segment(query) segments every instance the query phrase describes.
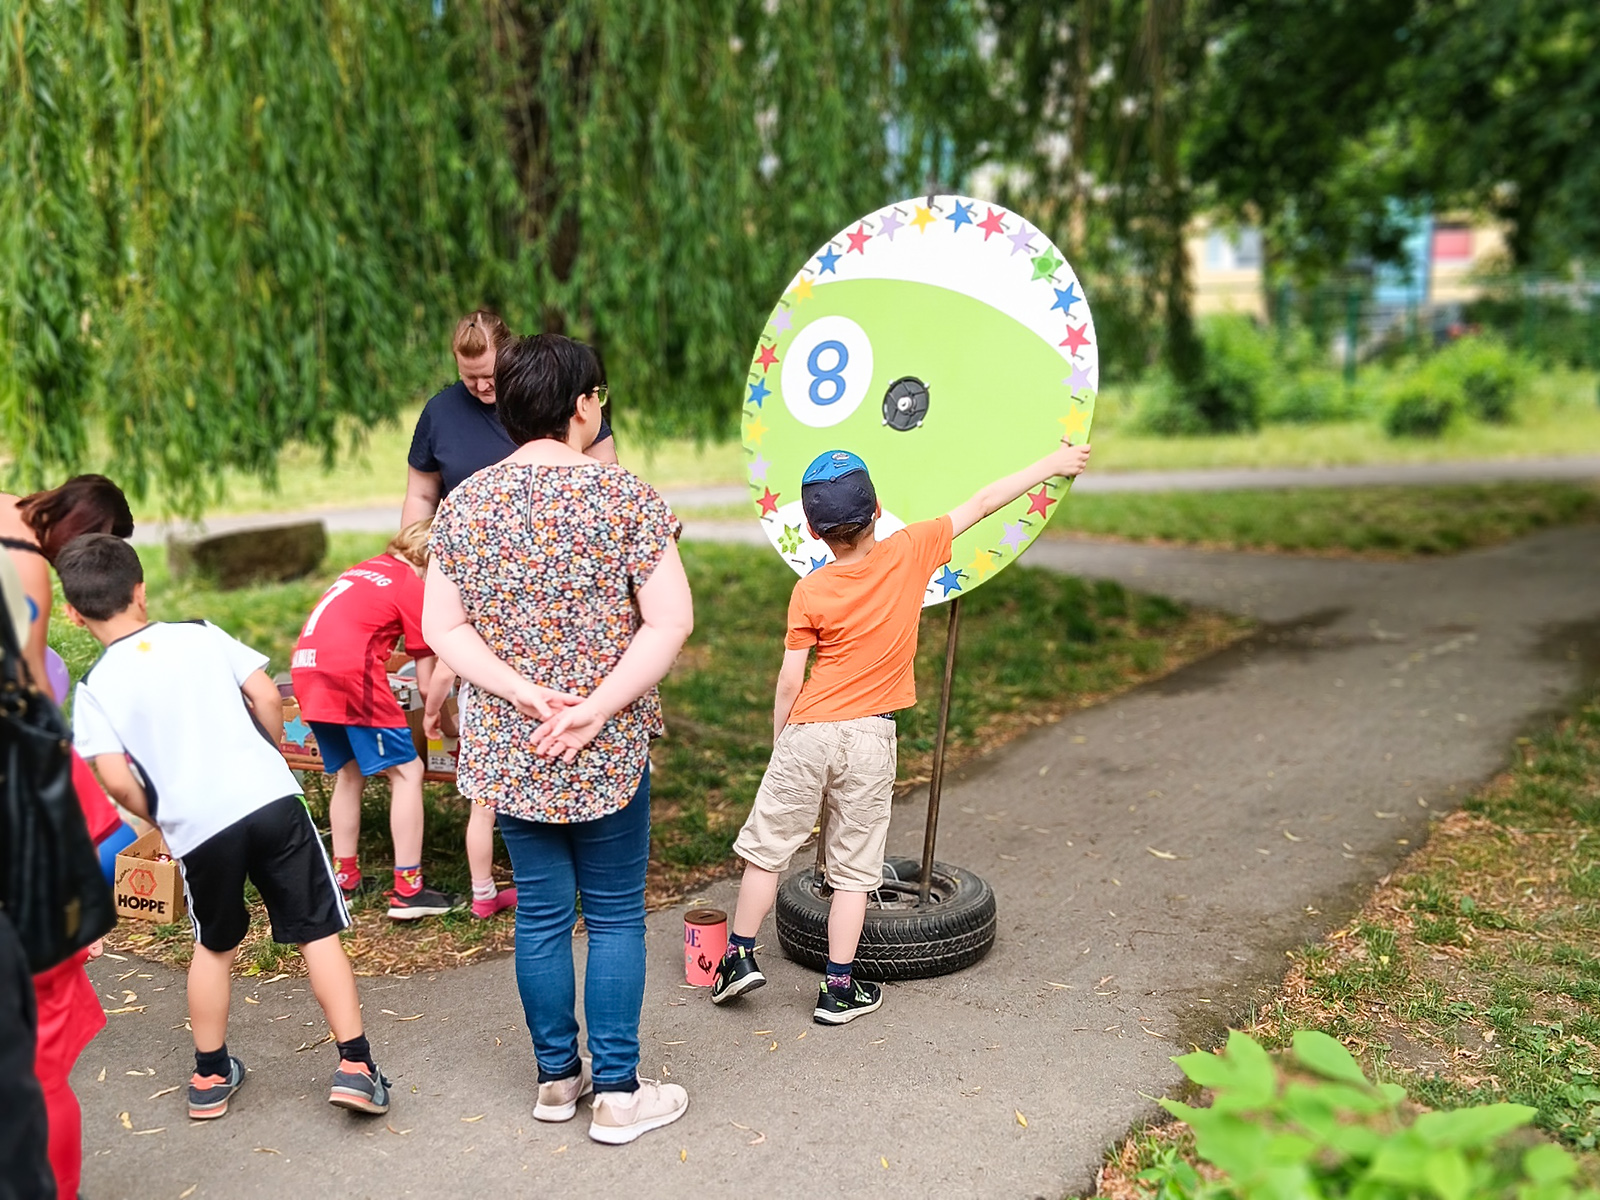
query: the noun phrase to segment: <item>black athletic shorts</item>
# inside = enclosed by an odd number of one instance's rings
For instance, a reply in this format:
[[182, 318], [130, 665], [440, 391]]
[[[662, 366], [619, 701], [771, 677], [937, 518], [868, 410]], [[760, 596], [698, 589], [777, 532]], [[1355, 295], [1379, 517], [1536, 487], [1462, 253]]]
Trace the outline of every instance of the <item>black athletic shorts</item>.
[[268, 910], [274, 942], [301, 945], [338, 933], [350, 924], [350, 918], [327, 856], [310, 815], [299, 794], [271, 802], [213, 836], [180, 859], [188, 907], [197, 943], [220, 954], [238, 947], [248, 929], [249, 919], [244, 893], [246, 879], [255, 884]]

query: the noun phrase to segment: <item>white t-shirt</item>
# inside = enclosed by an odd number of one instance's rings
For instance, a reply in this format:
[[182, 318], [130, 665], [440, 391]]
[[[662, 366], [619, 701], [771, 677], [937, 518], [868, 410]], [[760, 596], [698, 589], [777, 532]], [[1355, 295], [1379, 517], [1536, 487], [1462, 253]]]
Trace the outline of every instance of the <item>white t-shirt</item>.
[[111, 753], [126, 753], [143, 781], [151, 812], [174, 856], [181, 856], [266, 804], [301, 791], [292, 773], [247, 706], [240, 687], [251, 674], [267, 665], [268, 659], [208, 622], [153, 623], [110, 644], [76, 687], [73, 710], [74, 744], [84, 759]]

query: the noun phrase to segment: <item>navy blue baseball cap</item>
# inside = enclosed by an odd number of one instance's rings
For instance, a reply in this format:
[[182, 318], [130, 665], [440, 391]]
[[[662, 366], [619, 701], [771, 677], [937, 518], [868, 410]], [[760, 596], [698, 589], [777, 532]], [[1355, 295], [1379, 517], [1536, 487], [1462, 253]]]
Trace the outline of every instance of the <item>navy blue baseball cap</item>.
[[814, 459], [802, 476], [802, 506], [808, 522], [817, 534], [822, 535], [845, 526], [871, 524], [876, 517], [877, 499], [866, 465], [859, 456], [844, 450], [830, 450]]

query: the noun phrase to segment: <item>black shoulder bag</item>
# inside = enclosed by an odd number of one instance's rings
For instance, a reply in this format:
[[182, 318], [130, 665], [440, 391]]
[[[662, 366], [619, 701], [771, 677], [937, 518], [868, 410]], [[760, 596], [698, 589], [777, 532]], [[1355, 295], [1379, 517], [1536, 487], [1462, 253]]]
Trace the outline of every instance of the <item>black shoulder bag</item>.
[[109, 931], [117, 921], [112, 893], [103, 876], [74, 787], [68, 725], [59, 708], [35, 686], [24, 662], [12, 622], [0, 611], [0, 903], [15, 928], [34, 974], [63, 962]]

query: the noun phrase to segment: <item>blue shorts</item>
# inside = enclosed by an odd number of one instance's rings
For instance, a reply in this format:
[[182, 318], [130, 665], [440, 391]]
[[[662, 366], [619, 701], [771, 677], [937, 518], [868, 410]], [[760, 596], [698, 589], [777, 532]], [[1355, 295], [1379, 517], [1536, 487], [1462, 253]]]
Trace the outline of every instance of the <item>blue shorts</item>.
[[353, 759], [364, 777], [370, 777], [415, 760], [418, 756], [408, 727], [383, 728], [313, 722], [307, 722], [314, 734], [326, 773], [335, 774]]

